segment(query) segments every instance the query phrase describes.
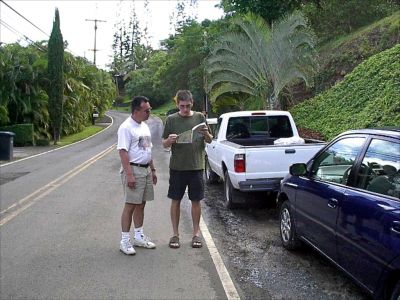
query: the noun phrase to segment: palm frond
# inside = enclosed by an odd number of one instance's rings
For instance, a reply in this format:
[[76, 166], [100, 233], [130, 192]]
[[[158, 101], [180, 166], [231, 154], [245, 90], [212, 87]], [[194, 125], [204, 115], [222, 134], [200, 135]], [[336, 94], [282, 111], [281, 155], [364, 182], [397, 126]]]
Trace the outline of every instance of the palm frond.
[[239, 32], [231, 32], [222, 36], [219, 42], [215, 45], [206, 61], [206, 72], [208, 79], [207, 89], [211, 92], [211, 101], [216, 101], [218, 97], [224, 94], [239, 92], [251, 95], [258, 99], [264, 99], [266, 107], [275, 107], [281, 92], [286, 86], [299, 79], [305, 81], [307, 85], [312, 83], [312, 76], [317, 67], [315, 58], [315, 38], [313, 33], [307, 25], [307, 21], [301, 12], [296, 11], [273, 24], [271, 28], [261, 17], [250, 13], [242, 17], [234, 18], [234, 23], [238, 26]]
[[241, 92], [247, 94], [252, 95], [252, 90], [247, 89], [246, 87], [240, 84], [230, 82], [226, 82], [213, 89], [210, 95], [210, 99], [211, 103], [215, 102], [219, 96], [229, 93], [233, 93], [237, 92], [237, 93]]

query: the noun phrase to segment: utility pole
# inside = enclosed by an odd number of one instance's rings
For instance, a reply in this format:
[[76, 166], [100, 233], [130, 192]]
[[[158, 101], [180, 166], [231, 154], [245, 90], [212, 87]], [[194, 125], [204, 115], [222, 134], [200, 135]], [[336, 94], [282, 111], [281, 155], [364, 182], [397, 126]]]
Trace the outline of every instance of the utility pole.
[[94, 52], [94, 56], [93, 63], [96, 67], [96, 52], [98, 51], [96, 47], [96, 43], [97, 27], [97, 22], [106, 22], [105, 20], [91, 19], [86, 19], [86, 21], [93, 21], [94, 23], [94, 33], [95, 31], [94, 38], [94, 47], [93, 49], [89, 49], [89, 50]]

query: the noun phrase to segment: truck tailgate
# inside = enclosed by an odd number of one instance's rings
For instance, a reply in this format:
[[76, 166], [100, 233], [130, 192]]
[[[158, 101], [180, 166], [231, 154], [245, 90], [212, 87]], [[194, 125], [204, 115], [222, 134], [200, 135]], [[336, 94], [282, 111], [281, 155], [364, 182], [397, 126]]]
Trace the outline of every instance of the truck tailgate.
[[290, 165], [294, 163], [305, 163], [326, 144], [322, 143], [319, 144], [301, 144], [297, 145], [275, 146], [245, 147], [246, 161], [246, 180], [268, 178], [276, 178], [283, 177], [288, 174]]

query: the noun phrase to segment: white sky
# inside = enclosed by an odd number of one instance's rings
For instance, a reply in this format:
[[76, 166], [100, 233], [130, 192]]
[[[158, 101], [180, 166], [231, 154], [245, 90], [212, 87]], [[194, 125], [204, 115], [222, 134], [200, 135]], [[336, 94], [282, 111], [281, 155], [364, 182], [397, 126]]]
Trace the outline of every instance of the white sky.
[[[94, 49], [94, 22], [85, 19], [93, 19], [103, 20], [107, 22], [97, 22], [97, 31], [96, 46], [98, 50], [96, 54], [96, 65], [101, 68], [110, 63], [112, 54], [111, 46], [113, 41], [114, 27], [116, 20], [122, 20], [128, 23], [129, 19], [128, 14], [131, 10], [132, 0], [85, 1], [69, 0], [60, 1], [52, 0], [31, 1], [9, 0], [2, 0], [20, 14], [46, 33], [50, 35], [53, 23], [55, 8], [59, 9], [62, 35], [64, 39], [68, 41], [68, 48], [74, 55], [83, 56], [93, 61], [93, 53], [90, 49]], [[173, 33], [170, 23], [170, 17], [176, 8], [177, 0], [149, 0], [149, 14], [144, 13], [144, 0], [134, 0], [135, 8], [141, 27], [147, 22], [153, 48], [158, 48], [160, 40], [167, 38], [169, 34]], [[49, 39], [46, 35], [0, 1], [0, 43], [12, 43], [20, 40], [22, 45], [27, 44], [21, 36], [25, 36], [34, 41]], [[215, 7], [221, 1], [217, 0], [198, 0], [198, 11], [193, 13], [197, 15], [197, 19], [200, 23], [204, 19], [214, 20], [223, 17], [223, 11]]]

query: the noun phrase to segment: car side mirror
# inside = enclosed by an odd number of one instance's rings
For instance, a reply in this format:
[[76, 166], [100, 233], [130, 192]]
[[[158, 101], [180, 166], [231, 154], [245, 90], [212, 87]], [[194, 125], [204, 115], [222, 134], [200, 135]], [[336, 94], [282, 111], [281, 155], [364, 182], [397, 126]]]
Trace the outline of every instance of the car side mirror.
[[302, 176], [307, 174], [307, 168], [306, 164], [302, 163], [298, 163], [291, 165], [289, 169], [289, 173], [294, 176]]

